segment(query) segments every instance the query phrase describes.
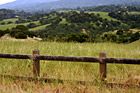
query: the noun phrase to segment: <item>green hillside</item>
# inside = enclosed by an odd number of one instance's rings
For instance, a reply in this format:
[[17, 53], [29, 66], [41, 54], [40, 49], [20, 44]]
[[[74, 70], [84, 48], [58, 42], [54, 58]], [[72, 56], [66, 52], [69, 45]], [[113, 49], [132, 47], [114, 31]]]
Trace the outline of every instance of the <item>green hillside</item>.
[[31, 31], [35, 31], [44, 30], [45, 29], [47, 25], [42, 25], [44, 26], [39, 26], [34, 28], [28, 29]]
[[25, 26], [29, 24], [30, 23], [23, 23], [21, 24], [10, 24], [4, 25], [0, 25], [0, 30], [12, 29], [12, 28], [17, 26], [18, 25], [25, 25]]
[[[15, 25], [23, 25], [27, 26], [30, 22], [26, 23], [15, 24], [15, 22], [19, 19], [13, 18], [11, 19], [6, 19], [2, 21], [0, 21], [0, 24], [3, 22], [5, 22], [5, 25], [0, 25], [0, 29], [1, 30], [11, 29], [12, 28], [17, 26]], [[112, 20], [117, 21], [116, 19], [112, 18], [110, 16], [109, 17], [107, 12], [92, 12], [88, 11], [90, 12], [86, 12], [90, 14], [93, 13], [97, 15], [98, 14], [104, 19], [106, 19], [110, 21]], [[34, 28], [29, 29], [32, 31], [42, 30], [46, 28], [44, 27], [47, 25], [41, 25], [43, 26], [39, 26]], [[68, 23], [68, 21], [67, 23], [65, 18], [63, 18], [62, 22], [59, 23], [63, 24]], [[36, 21], [32, 23], [37, 23], [35, 24], [39, 25], [38, 21]], [[14, 23], [8, 24], [6, 24], [10, 21]]]
[[[2, 21], [0, 21], [0, 23], [6, 22], [5, 23], [5, 25], [0, 25], [0, 30], [12, 29], [12, 28], [17, 26], [18, 25], [25, 25], [26, 26], [30, 23], [34, 23], [38, 25], [39, 25], [39, 21], [30, 22], [26, 23], [22, 23], [18, 24], [14, 23], [19, 19], [6, 19]], [[10, 20], [12, 23], [11, 24], [7, 24]]]
[[[128, 43], [138, 40], [140, 38], [140, 34], [138, 30], [137, 33], [134, 33], [130, 30], [133, 29], [138, 29], [139, 31], [140, 23], [140, 18], [138, 13], [130, 12], [112, 12], [106, 13], [108, 12], [80, 11], [65, 11], [57, 12], [53, 11], [50, 13], [40, 14], [36, 14], [32, 16], [27, 17], [26, 19], [22, 18], [14, 19], [8, 19], [1, 21], [0, 30], [5, 30], [9, 28], [9, 31], [4, 33], [11, 33], [13, 27], [17, 27], [19, 25], [23, 25], [30, 31], [35, 33], [46, 41], [52, 41], [69, 42], [73, 41], [74, 42], [107, 42]], [[116, 31], [116, 34], [105, 34], [103, 33], [109, 32], [113, 32]], [[32, 33], [26, 33], [26, 35], [30, 34]], [[10, 21], [12, 22], [10, 23], [6, 23]], [[2, 36], [4, 34], [3, 32]]]
[[111, 18], [112, 17], [108, 16], [108, 12], [93, 12], [95, 11], [91, 12], [93, 11], [89, 11], [86, 13], [93, 13], [97, 15], [98, 14], [104, 19], [106, 19], [110, 21], [112, 20], [117, 21], [117, 19]]
[[5, 22], [6, 24], [10, 21], [14, 23], [19, 19], [13, 18], [11, 19], [6, 19], [2, 21], [0, 21], [0, 23]]

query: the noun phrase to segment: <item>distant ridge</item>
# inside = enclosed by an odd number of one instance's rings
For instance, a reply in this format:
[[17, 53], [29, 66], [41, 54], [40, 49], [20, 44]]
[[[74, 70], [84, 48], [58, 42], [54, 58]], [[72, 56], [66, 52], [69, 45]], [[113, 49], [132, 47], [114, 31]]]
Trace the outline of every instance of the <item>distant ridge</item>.
[[43, 3], [47, 3], [55, 1], [58, 1], [56, 0], [18, 0], [8, 3], [0, 5], [0, 8], [4, 8], [13, 9], [20, 9], [24, 10], [24, 8], [33, 6], [34, 5], [40, 4]]
[[92, 6], [107, 5], [116, 4], [114, 5], [121, 4], [126, 4], [124, 5], [128, 4], [132, 5], [139, 4], [136, 6], [140, 5], [140, 1], [138, 0], [31, 0], [33, 1], [27, 0], [16, 0], [16, 1], [9, 3], [1, 5], [0, 4], [0, 8], [6, 8], [10, 9], [23, 10], [27, 12], [32, 12], [46, 10], [50, 9], [63, 8], [69, 8], [84, 7]]

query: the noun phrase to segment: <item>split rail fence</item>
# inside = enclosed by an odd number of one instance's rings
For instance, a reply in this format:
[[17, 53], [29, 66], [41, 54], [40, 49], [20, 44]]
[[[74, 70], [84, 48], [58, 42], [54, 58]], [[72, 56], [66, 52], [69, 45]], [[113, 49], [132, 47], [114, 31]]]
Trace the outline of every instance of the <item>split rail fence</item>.
[[107, 54], [105, 52], [101, 52], [99, 55], [99, 57], [80, 57], [64, 56], [53, 56], [41, 55], [39, 54], [39, 50], [33, 50], [33, 54], [31, 55], [15, 54], [0, 54], [0, 58], [18, 59], [29, 59], [33, 60], [33, 73], [34, 77], [40, 77], [40, 60], [46, 60], [57, 61], [72, 62], [82, 62], [95, 63], [99, 63], [100, 65], [100, 72], [101, 80], [104, 81], [107, 77], [107, 63], [123, 64], [140, 64], [140, 59], [136, 59], [122, 58], [107, 58]]

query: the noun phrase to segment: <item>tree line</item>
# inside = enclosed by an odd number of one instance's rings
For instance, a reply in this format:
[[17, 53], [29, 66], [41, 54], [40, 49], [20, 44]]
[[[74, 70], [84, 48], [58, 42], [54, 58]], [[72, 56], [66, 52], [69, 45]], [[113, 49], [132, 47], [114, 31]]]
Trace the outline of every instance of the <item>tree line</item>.
[[12, 37], [15, 37], [17, 39], [26, 39], [28, 37], [32, 37], [37, 36], [37, 34], [33, 32], [29, 31], [29, 30], [26, 26], [22, 25], [18, 25], [14, 28], [5, 30], [0, 30], [0, 37], [1, 37], [6, 34], [8, 34]]

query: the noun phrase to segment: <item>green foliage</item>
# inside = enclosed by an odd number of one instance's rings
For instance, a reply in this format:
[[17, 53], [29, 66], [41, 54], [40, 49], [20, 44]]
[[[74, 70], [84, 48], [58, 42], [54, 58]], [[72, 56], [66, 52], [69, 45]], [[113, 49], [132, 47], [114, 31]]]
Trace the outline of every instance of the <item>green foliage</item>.
[[0, 20], [6, 19], [15, 18], [18, 16], [18, 17], [27, 18], [25, 17], [32, 15], [23, 11], [16, 11], [8, 9], [0, 9]]
[[9, 32], [11, 36], [16, 38], [19, 39], [23, 39], [27, 38], [28, 35], [30, 37], [37, 36], [35, 33], [31, 32], [29, 32], [28, 28], [26, 26], [22, 25], [18, 25]]
[[[20, 18], [17, 20], [15, 20], [17, 24], [18, 23], [23, 23], [27, 26], [19, 25], [18, 25], [10, 30], [9, 32], [11, 36], [18, 38], [23, 37], [28, 35], [29, 37], [38, 36], [38, 35], [45, 40], [50, 41], [70, 42], [106, 42], [110, 41], [112, 42], [123, 43], [132, 42], [139, 39], [139, 35], [135, 35], [138, 37], [134, 38], [135, 37], [134, 33], [129, 32], [129, 29], [132, 28], [138, 28], [139, 26], [139, 14], [136, 15], [123, 12], [120, 11], [107, 13], [101, 12], [103, 13], [97, 12], [93, 12], [85, 11], [87, 12], [81, 11], [72, 11], [60, 12], [58, 13], [54, 11], [50, 13], [40, 14], [36, 14], [25, 19], [21, 18]], [[115, 34], [103, 34], [106, 32], [115, 31], [116, 29], [117, 33]], [[0, 23], [5, 22], [7, 26], [13, 25], [13, 22], [12, 25], [10, 20], [6, 22], [4, 21], [3, 21]], [[37, 33], [38, 34], [31, 32], [30, 33], [28, 29]], [[115, 18], [116, 20], [113, 19]], [[122, 28], [122, 32], [121, 30]]]
[[[121, 23], [117, 21], [113, 21], [113, 20], [110, 21], [106, 19], [104, 19], [98, 15], [100, 14], [96, 15], [93, 13], [79, 12], [79, 13], [75, 11], [71, 11], [67, 12], [63, 12], [57, 13], [55, 12], [51, 13], [45, 18], [40, 19], [40, 22], [42, 25], [50, 23], [51, 24], [47, 26], [45, 30], [39, 31], [39, 33], [40, 37], [44, 38], [48, 38], [48, 36], [56, 37], [57, 35], [60, 38], [67, 37], [69, 34], [74, 33], [78, 35], [85, 33], [91, 37], [95, 36], [104, 32], [117, 29], [121, 26]], [[82, 42], [87, 40], [82, 39], [84, 40], [80, 39], [82, 40], [77, 42]], [[62, 19], [66, 19], [65, 22], [62, 22]]]
[[55, 25], [62, 21], [62, 19], [58, 17], [49, 17], [45, 18], [40, 19], [40, 21], [39, 21], [41, 25], [49, 24], [52, 23], [50, 24], [55, 24]]
[[22, 23], [26, 23], [28, 21], [22, 18], [19, 18], [15, 23], [17, 24]]
[[26, 39], [27, 37], [27, 36], [24, 32], [20, 32], [20, 31], [16, 33], [15, 36], [16, 39]]
[[76, 33], [72, 33], [67, 36], [69, 42], [70, 41], [79, 41], [80, 38], [79, 35], [75, 34]]
[[5, 25], [7, 23], [3, 22], [2, 21], [1, 25]]
[[140, 8], [135, 6], [125, 5], [100, 5], [102, 6], [92, 7], [86, 7], [82, 9], [85, 11], [95, 11], [108, 12], [115, 12], [122, 11], [120, 12], [133, 11], [140, 11]]
[[34, 28], [38, 26], [34, 23], [29, 23], [27, 26], [27, 28]]
[[13, 22], [12, 21], [8, 21], [7, 25], [8, 24], [12, 24]]
[[83, 43], [84, 42], [88, 42], [89, 41], [91, 37], [89, 35], [85, 34], [80, 34], [79, 37], [79, 41], [77, 42]]
[[86, 34], [81, 34], [71, 33], [69, 34], [65, 37], [60, 37], [56, 36], [54, 37], [49, 35], [48, 37], [43, 40], [45, 41], [51, 41], [64, 42], [77, 42], [81, 43], [86, 42], [93, 42], [93, 40], [90, 36]]
[[135, 23], [131, 25], [131, 28], [134, 28], [132, 29], [136, 28], [140, 29], [140, 23]]
[[118, 30], [116, 33], [106, 33], [102, 35], [100, 35], [100, 41], [103, 42], [107, 42], [107, 41], [119, 43], [130, 43], [140, 39], [140, 31], [139, 31], [135, 33], [131, 31]]
[[0, 30], [0, 37], [7, 33], [7, 29], [6, 31]]
[[28, 29], [23, 25], [17, 25], [15, 29], [14, 27], [10, 33], [10, 34], [12, 37], [16, 37], [19, 38], [20, 34], [18, 37], [18, 32], [19, 34], [24, 33], [27, 37], [28, 31]]
[[130, 27], [134, 28], [139, 26], [140, 24], [140, 14], [137, 15], [133, 14], [129, 14], [126, 12], [110, 12], [108, 15], [111, 17], [115, 18], [122, 21], [124, 23], [130, 25]]

